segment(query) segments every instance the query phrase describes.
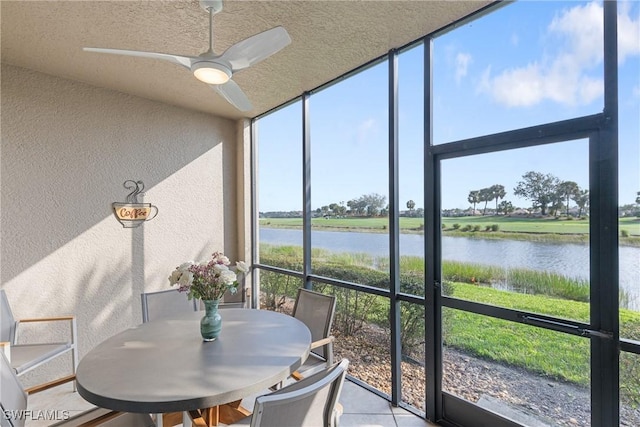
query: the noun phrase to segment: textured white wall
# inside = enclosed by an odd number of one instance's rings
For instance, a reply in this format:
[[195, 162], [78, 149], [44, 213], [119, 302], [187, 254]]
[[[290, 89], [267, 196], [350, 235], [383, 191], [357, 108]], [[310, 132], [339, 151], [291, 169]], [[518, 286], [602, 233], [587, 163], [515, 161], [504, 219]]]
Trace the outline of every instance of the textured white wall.
[[[235, 122], [3, 64], [1, 74], [1, 122], [0, 280], [9, 297], [15, 317], [34, 317], [76, 313], [81, 356], [105, 338], [141, 321], [140, 292], [168, 289], [167, 278], [173, 268], [185, 260], [206, 258], [213, 250], [224, 250], [232, 259], [245, 254], [238, 240], [246, 213], [237, 214], [245, 199], [243, 176], [249, 176], [237, 154], [243, 155], [243, 126]], [[135, 229], [124, 229], [111, 214], [111, 202], [124, 201], [128, 192], [122, 185], [126, 179], [143, 180], [147, 190], [143, 201], [153, 203], [160, 211], [156, 218]], [[26, 379], [35, 383], [65, 367], [61, 362]], [[43, 332], [33, 332], [28, 338]]]

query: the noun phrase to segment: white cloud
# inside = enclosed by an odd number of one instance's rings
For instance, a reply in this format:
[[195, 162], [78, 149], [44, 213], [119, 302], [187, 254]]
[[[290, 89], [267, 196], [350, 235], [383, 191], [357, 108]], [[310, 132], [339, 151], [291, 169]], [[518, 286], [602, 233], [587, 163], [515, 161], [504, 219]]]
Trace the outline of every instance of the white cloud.
[[468, 71], [469, 64], [472, 62], [472, 58], [470, 54], [466, 53], [458, 53], [455, 58], [456, 66], [456, 70], [455, 74], [456, 82], [459, 83], [461, 79], [467, 75]]
[[594, 65], [602, 61], [603, 53], [603, 43], [602, 39], [603, 31], [603, 9], [601, 5], [594, 2], [581, 6], [577, 6], [562, 12], [560, 16], [556, 16], [547, 29], [551, 35], [557, 35], [561, 42], [566, 39], [565, 45], [563, 48], [566, 59], [572, 60], [572, 65], [577, 67], [590, 65]]
[[640, 55], [640, 19], [633, 20], [630, 14], [630, 4], [626, 2], [619, 4], [618, 25], [618, 59], [619, 63], [623, 63], [628, 56]]
[[[528, 107], [549, 100], [568, 106], [587, 105], [603, 95], [603, 82], [599, 72], [603, 59], [603, 40], [602, 5], [593, 2], [564, 10], [552, 20], [547, 29], [549, 49], [557, 48], [554, 52], [524, 66], [507, 69], [492, 77], [490, 66], [484, 71], [478, 91], [490, 94], [497, 102], [510, 107]], [[619, 13], [619, 61], [623, 61], [627, 56], [640, 54], [640, 24], [638, 18], [634, 21], [629, 15], [629, 7], [623, 7]], [[592, 76], [594, 70], [598, 73], [597, 77]]]
[[543, 92], [544, 81], [544, 77], [541, 73], [537, 64], [530, 64], [529, 66], [505, 71], [500, 75], [495, 77], [491, 77], [491, 68], [487, 68], [482, 78], [480, 87], [481, 91], [489, 91], [496, 101], [509, 106], [527, 106], [534, 105], [541, 101]]

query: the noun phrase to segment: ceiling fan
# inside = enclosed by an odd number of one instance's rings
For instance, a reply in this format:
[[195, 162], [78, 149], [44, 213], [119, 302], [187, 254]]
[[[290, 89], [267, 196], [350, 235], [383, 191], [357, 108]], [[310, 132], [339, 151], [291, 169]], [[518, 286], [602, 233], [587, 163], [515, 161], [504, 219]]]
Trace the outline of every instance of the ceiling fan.
[[250, 101], [238, 85], [231, 79], [234, 73], [249, 67], [276, 53], [289, 44], [291, 40], [286, 30], [279, 26], [255, 35], [233, 45], [220, 55], [215, 54], [213, 50], [213, 15], [222, 10], [222, 0], [200, 0], [200, 5], [209, 15], [209, 49], [198, 56], [190, 56], [129, 50], [85, 47], [84, 51], [132, 56], [165, 60], [181, 66], [191, 71], [196, 78], [208, 84], [219, 94], [240, 111], [248, 111], [252, 109]]

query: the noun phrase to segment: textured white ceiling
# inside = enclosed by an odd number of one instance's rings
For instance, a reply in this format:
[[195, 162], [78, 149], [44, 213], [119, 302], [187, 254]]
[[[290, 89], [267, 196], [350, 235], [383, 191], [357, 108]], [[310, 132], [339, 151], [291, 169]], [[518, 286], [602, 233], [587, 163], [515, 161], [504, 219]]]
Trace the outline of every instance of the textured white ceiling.
[[233, 76], [255, 107], [247, 113], [237, 111], [185, 69], [165, 61], [84, 52], [81, 48], [86, 46], [150, 51], [194, 56], [208, 50], [208, 16], [195, 0], [110, 1], [1, 1], [0, 5], [2, 62], [151, 99], [229, 118], [254, 117], [396, 48], [443, 27], [491, 3], [487, 0], [461, 1], [313, 1], [255, 1], [233, 0], [224, 2], [224, 9], [214, 17], [214, 50], [219, 54], [233, 44], [253, 35], [279, 25], [286, 28], [292, 39], [291, 44], [266, 60]]

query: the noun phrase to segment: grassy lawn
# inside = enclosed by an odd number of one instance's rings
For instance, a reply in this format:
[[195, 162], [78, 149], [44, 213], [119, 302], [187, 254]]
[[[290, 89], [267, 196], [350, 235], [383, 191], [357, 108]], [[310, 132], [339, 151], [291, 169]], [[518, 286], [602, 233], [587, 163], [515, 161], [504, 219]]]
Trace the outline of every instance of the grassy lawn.
[[[528, 325], [443, 307], [443, 338], [445, 345], [483, 358], [518, 367], [553, 378], [588, 386], [590, 378], [590, 352], [589, 339]], [[504, 270], [462, 263], [444, 262], [443, 273], [446, 279], [445, 293], [453, 297], [489, 305], [588, 323], [591, 314], [587, 297], [572, 296], [571, 279], [553, 276], [547, 279], [544, 272], [531, 271], [521, 279], [534, 288], [539, 284], [540, 290], [526, 288], [521, 292], [507, 291], [471, 283], [470, 276], [477, 283], [487, 284], [499, 278]], [[315, 249], [314, 258], [317, 262], [313, 268], [318, 274], [355, 283], [364, 283], [382, 288], [387, 288], [389, 279], [385, 264], [368, 255], [337, 253]], [[380, 296], [361, 295], [358, 301], [353, 291], [342, 289], [339, 294], [337, 312], [345, 314], [347, 320], [383, 325], [388, 325], [389, 307], [388, 298]], [[625, 401], [640, 406], [640, 370], [637, 357], [624, 353], [620, 360], [621, 379], [621, 393]], [[260, 251], [264, 262], [287, 269], [302, 270], [302, 248], [297, 246], [275, 246], [262, 244]], [[416, 257], [401, 257], [402, 272], [406, 273], [401, 278], [401, 288], [405, 292], [421, 295], [424, 261]], [[301, 281], [288, 276], [264, 271], [261, 275], [261, 291], [274, 295], [275, 300], [280, 295], [293, 296]], [[410, 346], [423, 341], [424, 308], [405, 303], [401, 308], [403, 321], [417, 321], [415, 328], [403, 328], [403, 337]], [[620, 308], [620, 337], [640, 341], [640, 312]], [[343, 322], [336, 321], [333, 326], [345, 335], [348, 331], [340, 329]], [[370, 268], [375, 264], [383, 271]], [[365, 300], [375, 303], [364, 304]]]
[[[442, 222], [446, 229], [452, 229], [454, 224], [459, 224], [461, 228], [467, 225], [479, 225], [483, 231], [486, 226], [498, 224], [500, 231], [509, 232], [534, 233], [588, 234], [589, 230], [589, 219], [573, 220], [546, 218], [519, 218], [496, 216], [474, 216], [472, 217], [443, 217]], [[382, 231], [388, 229], [388, 218], [382, 217], [375, 218], [312, 218], [312, 227], [332, 229], [365, 229]], [[260, 225], [266, 227], [280, 227], [295, 228], [302, 227], [302, 218], [264, 218], [260, 220]], [[632, 235], [640, 235], [640, 218], [620, 218], [620, 229], [625, 229]], [[407, 231], [421, 229], [424, 222], [424, 218], [414, 218], [400, 217], [400, 228]]]
[[[485, 358], [506, 363], [556, 378], [588, 386], [590, 375], [589, 364], [590, 352], [588, 339], [527, 325], [451, 309], [442, 309], [445, 325], [444, 337], [446, 344]], [[504, 291], [462, 283], [454, 283], [452, 296], [459, 298], [503, 307], [576, 320], [589, 323], [589, 303], [550, 298], [540, 295], [529, 295]], [[640, 313], [630, 310], [620, 309], [621, 337], [640, 340]], [[640, 392], [640, 388], [632, 393]]]
[[[574, 220], [547, 218], [517, 218], [498, 216], [474, 216], [472, 217], [442, 217], [445, 235], [491, 239], [508, 239], [550, 241], [564, 241], [570, 243], [588, 243], [589, 223], [588, 219]], [[388, 231], [388, 218], [352, 218], [312, 218], [312, 228], [320, 230], [351, 231], [378, 232], [384, 233]], [[620, 218], [619, 223], [620, 232], [627, 235], [620, 238], [621, 245], [640, 246], [640, 218]], [[260, 227], [279, 228], [302, 228], [302, 218], [265, 218], [260, 220]], [[405, 233], [422, 232], [424, 219], [416, 218], [400, 217], [400, 231]], [[498, 225], [498, 231], [486, 231], [487, 227]], [[466, 226], [477, 231], [464, 230]], [[454, 229], [454, 223], [459, 227]]]

